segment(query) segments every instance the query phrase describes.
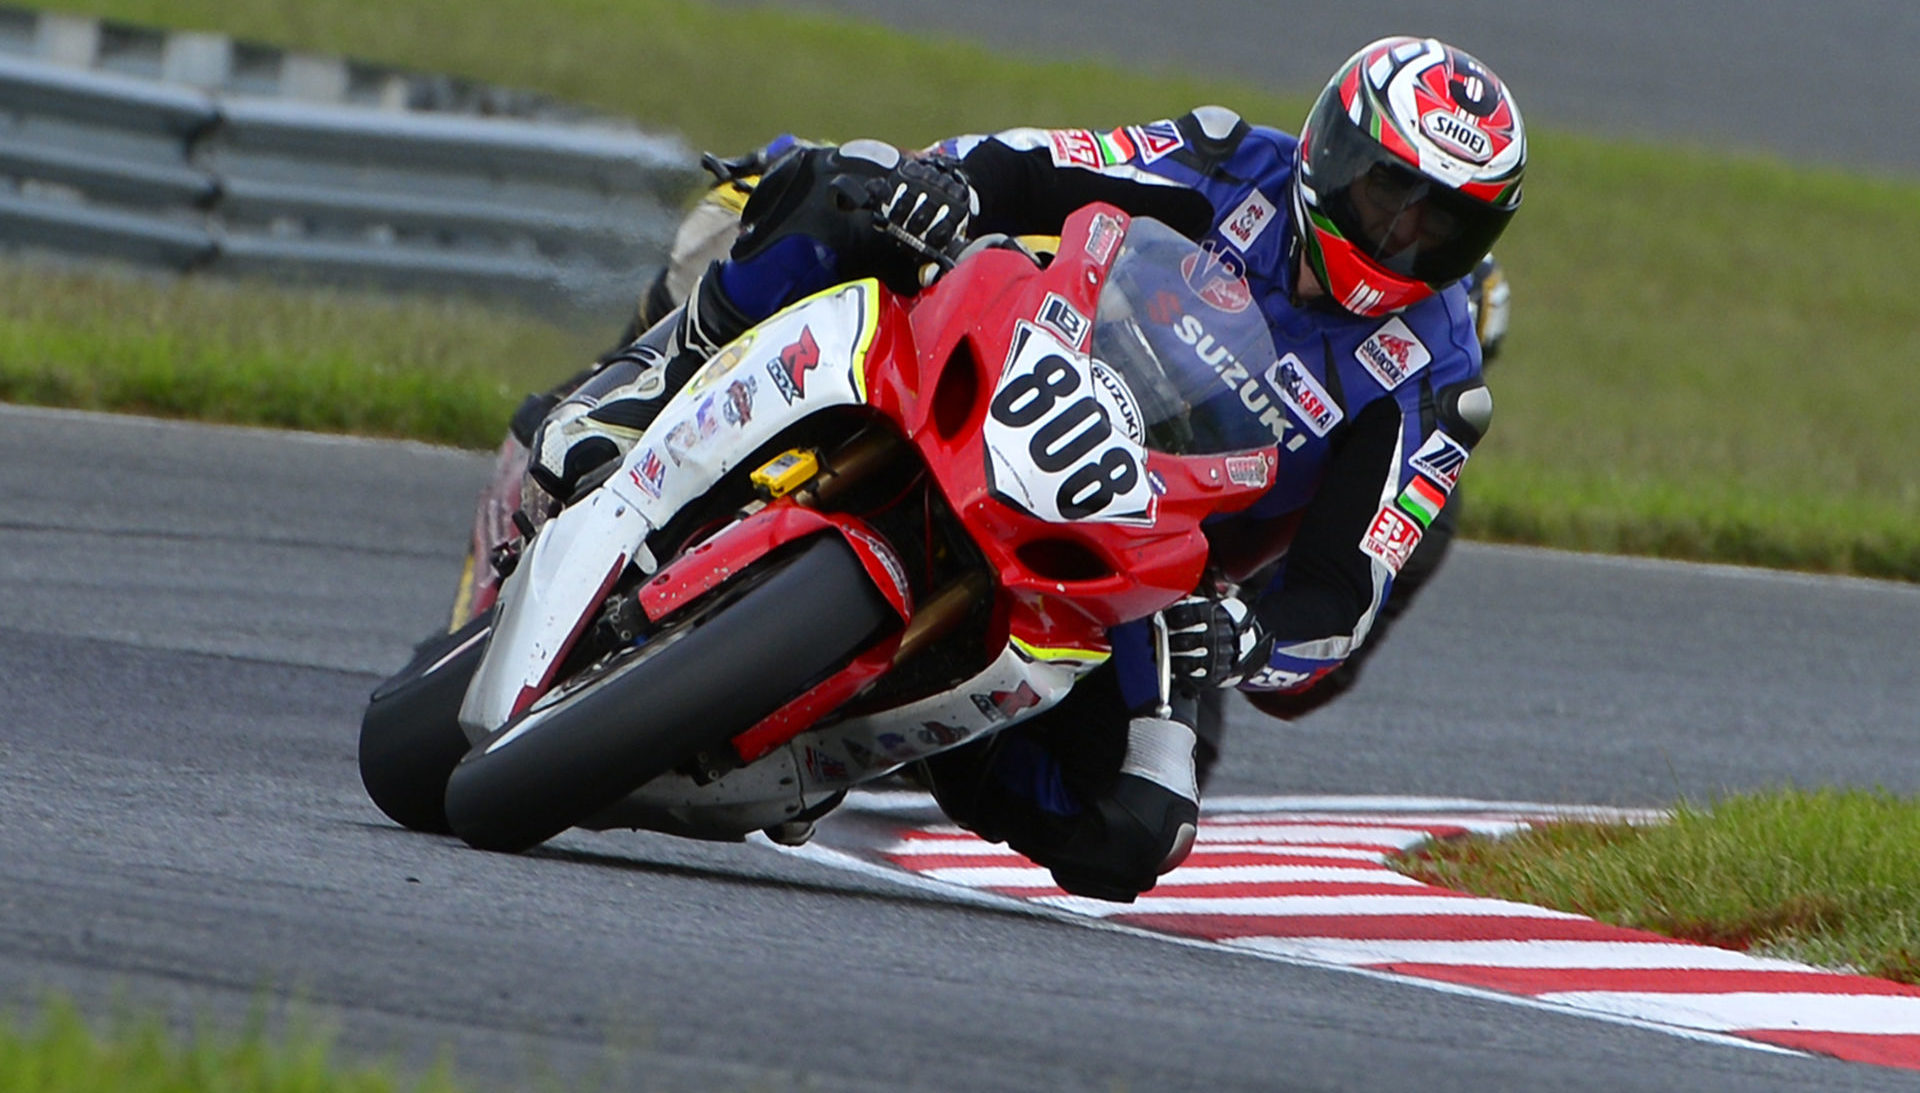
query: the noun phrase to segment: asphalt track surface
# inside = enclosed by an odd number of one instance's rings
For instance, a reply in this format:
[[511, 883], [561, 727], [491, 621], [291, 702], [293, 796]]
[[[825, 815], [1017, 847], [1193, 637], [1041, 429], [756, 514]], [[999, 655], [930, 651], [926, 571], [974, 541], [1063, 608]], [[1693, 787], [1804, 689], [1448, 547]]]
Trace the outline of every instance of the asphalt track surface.
[[[445, 1045], [464, 1072], [506, 1086], [549, 1072], [639, 1089], [1218, 1090], [1883, 1090], [1915, 1088], [1912, 1074], [1682, 1040], [1654, 1032], [982, 909], [755, 846], [707, 845], [641, 835], [570, 835], [527, 857], [492, 856], [393, 828], [362, 796], [353, 756], [364, 695], [441, 616], [454, 579], [464, 522], [486, 460], [440, 449], [0, 407], [0, 699], [0, 1001], [26, 1001], [53, 986], [103, 1008], [114, 996], [224, 1018], [291, 996], [339, 1027], [347, 1048], [422, 1062]], [[1220, 792], [1468, 795], [1639, 805], [1712, 790], [1794, 781], [1920, 788], [1911, 755], [1911, 636], [1920, 625], [1920, 589], [1466, 546], [1347, 701], [1292, 728], [1236, 719]]]
[[[1910, 105], [1919, 100], [1920, 6], [1901, 0], [1609, 0], [1597, 3], [1514, 3], [1509, 0], [1343, 0], [1333, 3], [1268, 0], [771, 0], [779, 6], [851, 16], [909, 30], [986, 43], [998, 51], [1045, 59], [1096, 58], [1154, 70], [1216, 74], [1277, 92], [1310, 95], [1363, 43], [1390, 34], [1434, 35], [1462, 47], [1492, 66], [1513, 87], [1527, 119], [1536, 125], [1769, 154], [1795, 162], [1842, 164], [1910, 178], [1920, 170], [1920, 132]], [[1020, 118], [1007, 124], [1109, 124], [1130, 119]], [[1257, 119], [1293, 131], [1301, 119]]]
[[[391, 827], [362, 796], [354, 767], [354, 736], [365, 693], [442, 617], [483, 458], [444, 450], [0, 408], [0, 1004], [28, 1001], [55, 987], [102, 1009], [125, 996], [185, 1019], [301, 1004], [339, 1027], [346, 1047], [421, 1063], [445, 1047], [463, 1071], [506, 1089], [548, 1072], [638, 1089], [1030, 1090], [1897, 1090], [1920, 1084], [1903, 1072], [1760, 1052], [973, 907], [753, 846], [714, 846], [639, 835], [570, 835], [524, 858], [486, 855]], [[1344, 702], [1292, 727], [1236, 717], [1219, 793], [1388, 793], [1633, 805], [1781, 783], [1861, 785], [1916, 792], [1913, 635], [1920, 630], [1920, 589], [1465, 545]], [[1038, 56], [1097, 56], [1227, 73], [1282, 91], [1308, 92], [1358, 43], [1385, 32], [1439, 33], [1482, 55], [1514, 83], [1535, 123], [1732, 146], [1909, 174], [1920, 165], [1920, 135], [1903, 105], [1920, 98], [1920, 7], [1868, 0], [1518, 5], [1426, 0], [1309, 5], [1186, 0], [1177, 9], [1125, 0], [810, 0], [808, 5], [966, 36]]]

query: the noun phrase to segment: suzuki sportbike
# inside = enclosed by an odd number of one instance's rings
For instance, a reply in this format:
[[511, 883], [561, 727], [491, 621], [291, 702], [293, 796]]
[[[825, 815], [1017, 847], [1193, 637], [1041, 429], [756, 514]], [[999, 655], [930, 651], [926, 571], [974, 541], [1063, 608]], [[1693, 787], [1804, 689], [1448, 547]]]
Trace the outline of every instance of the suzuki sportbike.
[[454, 833], [477, 848], [521, 852], [573, 827], [646, 829], [713, 840], [801, 831], [855, 787], [1048, 710], [1111, 654], [1109, 628], [1150, 617], [1196, 588], [1209, 562], [1203, 520], [1250, 505], [1275, 479], [1284, 406], [1256, 382], [1279, 367], [1266, 324], [1233, 269], [1161, 223], [1093, 204], [1071, 216], [1049, 255], [1005, 237], [974, 240], [933, 285], [909, 299], [870, 279], [842, 284], [786, 308], [720, 350], [667, 405], [637, 444], [542, 525], [513, 515], [525, 450], [510, 441], [476, 518], [475, 551], [452, 632], [432, 639], [372, 696], [359, 741], [362, 779], [378, 807], [409, 829]]

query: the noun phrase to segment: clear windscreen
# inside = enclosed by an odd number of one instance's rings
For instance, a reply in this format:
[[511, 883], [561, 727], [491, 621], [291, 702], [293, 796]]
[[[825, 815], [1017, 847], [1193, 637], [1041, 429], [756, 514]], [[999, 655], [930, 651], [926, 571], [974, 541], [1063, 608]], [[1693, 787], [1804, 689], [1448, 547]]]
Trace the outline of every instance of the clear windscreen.
[[1271, 424], [1261, 420], [1278, 408], [1269, 398], [1243, 398], [1247, 383], [1260, 381], [1276, 366], [1277, 356], [1266, 321], [1234, 263], [1204, 249], [1155, 219], [1135, 218], [1098, 301], [1090, 353], [1123, 376], [1140, 405], [1146, 423], [1147, 447], [1172, 454], [1207, 454], [1267, 447], [1276, 441]]

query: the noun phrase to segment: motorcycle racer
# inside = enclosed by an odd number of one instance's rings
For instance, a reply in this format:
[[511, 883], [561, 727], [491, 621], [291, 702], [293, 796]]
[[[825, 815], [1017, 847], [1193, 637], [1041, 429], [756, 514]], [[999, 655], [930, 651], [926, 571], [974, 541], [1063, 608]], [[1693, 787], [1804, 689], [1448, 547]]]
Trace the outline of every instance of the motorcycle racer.
[[[1278, 446], [1279, 470], [1261, 501], [1208, 527], [1214, 576], [1163, 615], [1176, 677], [1189, 699], [1171, 709], [1159, 691], [1148, 621], [1115, 629], [1112, 658], [1052, 709], [1021, 725], [927, 761], [922, 775], [951, 818], [1044, 864], [1070, 892], [1130, 900], [1186, 854], [1197, 817], [1194, 696], [1228, 685], [1281, 702], [1307, 694], [1356, 653], [1380, 618], [1394, 581], [1435, 526], [1491, 413], [1475, 319], [1463, 286], [1518, 208], [1526, 155], [1523, 121], [1503, 83], [1475, 58], [1433, 39], [1387, 38], [1362, 48], [1327, 83], [1297, 138], [1216, 107], [1112, 131], [1023, 129], [947, 140], [917, 158], [869, 140], [781, 153], [744, 205], [741, 235], [690, 291], [682, 313], [644, 333], [552, 412], [533, 438], [530, 479], [558, 499], [589, 470], [624, 450], [713, 350], [789, 301], [853, 276], [876, 275], [900, 292], [916, 289], [918, 267], [965, 233], [1053, 233], [1071, 211], [1096, 200], [1157, 219], [1202, 244], [1206, 258], [1184, 272], [1203, 307], [1151, 317], [1261, 427], [1260, 443]], [[1279, 360], [1238, 362], [1217, 345], [1208, 322], [1251, 307], [1267, 319]]]

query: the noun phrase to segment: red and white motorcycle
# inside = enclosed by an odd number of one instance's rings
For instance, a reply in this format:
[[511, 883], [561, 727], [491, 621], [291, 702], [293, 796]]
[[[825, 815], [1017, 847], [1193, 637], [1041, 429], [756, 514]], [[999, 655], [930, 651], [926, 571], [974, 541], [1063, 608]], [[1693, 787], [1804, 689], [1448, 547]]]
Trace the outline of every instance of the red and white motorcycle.
[[719, 840], [803, 823], [835, 805], [846, 789], [1044, 712], [1109, 655], [1108, 627], [1149, 617], [1195, 589], [1209, 560], [1203, 519], [1252, 504], [1277, 474], [1275, 432], [1221, 369], [1276, 367], [1267, 325], [1234, 276], [1166, 225], [1093, 204], [1071, 216], [1049, 261], [1011, 240], [976, 240], [939, 282], [907, 299], [868, 279], [840, 285], [786, 308], [725, 347], [674, 397], [632, 452], [523, 544], [504, 550], [525, 451], [510, 441], [476, 519], [476, 558], [506, 557], [511, 572], [496, 584], [484, 561], [465, 583], [456, 630], [423, 644], [411, 664], [375, 691], [363, 722], [359, 764], [372, 800], [407, 828], [454, 833], [478, 848], [523, 851], [569, 828], [641, 828]]

